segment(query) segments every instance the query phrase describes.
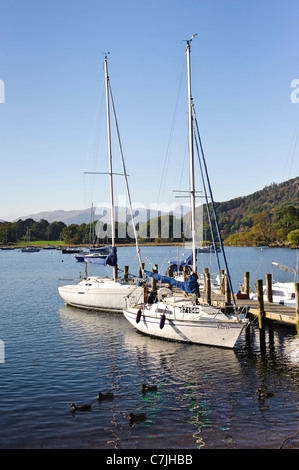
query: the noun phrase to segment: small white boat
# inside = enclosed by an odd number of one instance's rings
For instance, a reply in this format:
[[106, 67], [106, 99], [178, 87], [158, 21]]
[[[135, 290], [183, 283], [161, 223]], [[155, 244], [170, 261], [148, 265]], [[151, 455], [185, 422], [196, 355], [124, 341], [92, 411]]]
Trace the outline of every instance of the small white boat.
[[30, 229], [27, 229], [26, 235], [26, 239], [28, 244], [27, 247], [21, 248], [21, 252], [31, 253], [32, 252], [38, 252], [42, 249], [31, 245], [29, 245], [30, 241]]
[[104, 247], [93, 248], [88, 251], [83, 251], [78, 254], [74, 255], [77, 261], [81, 262], [86, 261], [90, 259], [97, 258], [105, 258], [110, 254], [112, 250], [112, 246], [102, 246]]
[[110, 311], [121, 314], [126, 305], [126, 298], [129, 295], [133, 302], [135, 303], [143, 302], [144, 296], [144, 291], [143, 287], [125, 282], [119, 279], [115, 280], [107, 277], [90, 276], [82, 280], [77, 284], [72, 284], [59, 287], [59, 294], [64, 299], [66, 304], [76, 307], [102, 311], [100, 310]]
[[78, 254], [74, 254], [75, 259], [79, 262], [83, 262], [85, 257], [86, 256], [90, 254], [90, 252], [88, 251], [84, 251], [80, 252]]
[[[290, 282], [277, 282], [272, 284], [272, 297], [273, 303], [292, 307], [296, 308], [295, 289], [294, 283]], [[266, 302], [268, 298], [267, 295], [267, 287], [265, 284], [263, 287], [263, 298]], [[250, 299], [257, 300], [257, 293], [250, 293]]]
[[[284, 305], [296, 308], [295, 289], [295, 282], [272, 282], [272, 303]], [[298, 262], [298, 257], [297, 259], [297, 266], [296, 268], [289, 266], [283, 265], [277, 262], [273, 261], [271, 263], [271, 268], [272, 280], [273, 278], [273, 266], [278, 268], [293, 275], [294, 275], [294, 279], [299, 279]], [[263, 284], [263, 297], [264, 301], [268, 300], [267, 290], [267, 286]], [[257, 293], [253, 292], [250, 294], [250, 298], [257, 301]]]
[[63, 254], [69, 254], [80, 253], [81, 251], [81, 249], [80, 248], [72, 247], [68, 247], [66, 248], [62, 248], [62, 250], [61, 250]]
[[28, 246], [23, 248], [20, 250], [23, 252], [29, 253], [32, 252], [39, 252], [40, 250], [41, 249], [36, 247], [30, 246]]

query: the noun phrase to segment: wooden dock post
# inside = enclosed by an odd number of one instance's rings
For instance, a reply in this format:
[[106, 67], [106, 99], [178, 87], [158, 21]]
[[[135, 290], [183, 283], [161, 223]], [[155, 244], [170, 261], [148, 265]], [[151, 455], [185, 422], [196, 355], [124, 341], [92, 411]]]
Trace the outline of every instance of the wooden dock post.
[[273, 303], [272, 288], [272, 275], [270, 274], [266, 274], [266, 279], [267, 297], [267, 301]]
[[224, 296], [225, 290], [225, 271], [222, 269], [221, 268], [220, 275], [220, 290], [221, 294], [223, 294]]
[[227, 275], [225, 273], [225, 302], [228, 304], [232, 303], [231, 302], [231, 293], [228, 281]]
[[250, 273], [248, 272], [244, 272], [244, 291], [249, 297], [250, 291]]
[[167, 276], [169, 277], [173, 277], [173, 265], [172, 265], [168, 267], [167, 272]]
[[211, 305], [211, 285], [210, 274], [208, 271], [206, 274], [206, 285], [207, 301], [208, 305]]
[[[269, 303], [273, 303], [272, 286], [272, 274], [266, 274], [266, 282], [267, 296], [267, 300]], [[269, 343], [270, 349], [273, 349], [274, 347], [274, 338], [273, 321], [269, 319], [267, 319], [268, 328], [269, 336]]]
[[[153, 278], [151, 278], [151, 284], [152, 292], [156, 292], [157, 288], [157, 280]], [[152, 268], [151, 271], [154, 273], [158, 273], [158, 265], [155, 264]]]
[[297, 282], [293, 285], [295, 286], [295, 290], [296, 308], [296, 326], [298, 338], [299, 338], [299, 283]]
[[209, 269], [207, 268], [203, 268], [204, 278], [204, 292], [207, 292], [207, 276], [209, 272]]
[[128, 279], [129, 268], [128, 266], [124, 266], [124, 281], [126, 281], [127, 283]]
[[249, 346], [251, 342], [251, 327], [250, 322], [246, 328], [245, 332], [246, 344]]
[[261, 350], [265, 350], [265, 313], [264, 309], [263, 288], [263, 280], [257, 280], [256, 282], [257, 290], [258, 310], [259, 310], [258, 319], [259, 328], [260, 336], [260, 340]]
[[[168, 267], [167, 272], [167, 276], [173, 278], [173, 265], [172, 265]], [[174, 287], [170, 284], [168, 284], [168, 288], [172, 290], [173, 288]]]

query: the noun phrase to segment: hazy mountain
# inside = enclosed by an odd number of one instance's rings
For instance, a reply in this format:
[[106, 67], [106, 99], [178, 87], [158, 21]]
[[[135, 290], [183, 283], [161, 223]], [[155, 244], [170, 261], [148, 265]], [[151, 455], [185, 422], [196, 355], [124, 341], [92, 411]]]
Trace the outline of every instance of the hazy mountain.
[[[16, 220], [22, 219], [20, 220], [32, 219], [39, 222], [42, 219], [46, 220], [50, 223], [57, 221], [63, 222], [67, 225], [74, 224], [80, 225], [83, 223], [89, 223], [91, 220], [91, 208], [83, 210], [72, 210], [68, 211], [60, 210], [41, 212], [20, 217]], [[165, 210], [148, 209], [141, 207], [134, 209], [134, 216], [136, 222], [143, 223], [154, 217], [163, 216], [169, 212]], [[131, 217], [129, 208], [121, 207], [115, 207], [115, 220], [121, 222], [130, 221]], [[110, 208], [106, 207], [101, 208], [95, 208], [95, 220], [101, 219], [104, 222], [110, 223]], [[177, 217], [181, 217], [191, 209], [187, 206], [177, 205], [171, 212]]]
[[68, 211], [60, 210], [40, 212], [35, 214], [31, 214], [24, 216], [20, 217], [16, 220], [22, 219], [20, 220], [32, 219], [38, 221], [42, 219], [46, 220], [51, 223], [55, 221], [59, 221], [63, 222], [67, 225], [74, 224], [88, 223], [90, 220], [90, 214], [91, 212], [89, 208], [88, 210], [72, 210]]
[[[264, 213], [268, 216], [270, 221], [275, 222], [279, 212], [284, 208], [290, 206], [298, 207], [299, 193], [299, 178], [297, 177], [279, 184], [274, 183], [250, 195], [235, 198], [229, 201], [219, 203], [215, 201], [215, 207], [219, 221], [219, 225], [225, 236], [238, 232], [252, 228], [254, 215], [260, 213]], [[69, 211], [59, 210], [27, 215], [18, 219], [26, 220], [30, 218], [36, 221], [44, 219], [51, 223], [55, 221], [59, 221], [63, 222], [67, 225], [74, 224], [80, 225], [91, 221], [91, 208], [84, 210], [73, 210]], [[171, 214], [179, 219], [190, 211], [189, 205], [177, 205], [173, 207], [161, 204], [161, 210], [149, 209], [142, 207], [135, 209], [135, 223], [142, 224], [146, 223], [151, 219]], [[115, 218], [116, 222], [123, 223], [131, 219], [129, 208], [120, 207], [116, 209], [116, 214]], [[97, 207], [95, 210], [95, 219], [110, 224], [110, 209]], [[141, 231], [146, 231], [148, 227], [144, 226]], [[197, 212], [201, 209], [197, 208]]]

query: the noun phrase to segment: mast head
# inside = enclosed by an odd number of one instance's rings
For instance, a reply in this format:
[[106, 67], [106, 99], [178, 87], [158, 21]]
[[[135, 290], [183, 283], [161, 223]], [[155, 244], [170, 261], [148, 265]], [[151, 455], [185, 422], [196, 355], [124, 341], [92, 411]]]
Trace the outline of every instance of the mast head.
[[191, 44], [189, 43], [191, 43], [194, 38], [195, 40], [195, 37], [199, 34], [196, 33], [194, 34], [193, 34], [189, 40], [185, 40], [186, 44], [189, 45]]
[[106, 62], [108, 57], [107, 56], [111, 53], [109, 52], [104, 52], [101, 54], [105, 56], [105, 60]]

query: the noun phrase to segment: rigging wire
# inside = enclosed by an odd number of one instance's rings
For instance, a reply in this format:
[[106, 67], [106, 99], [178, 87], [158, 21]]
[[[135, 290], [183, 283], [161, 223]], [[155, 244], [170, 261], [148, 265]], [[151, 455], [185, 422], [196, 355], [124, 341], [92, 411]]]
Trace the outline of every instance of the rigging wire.
[[[94, 118], [92, 130], [86, 159], [91, 158], [91, 173], [96, 173], [96, 167], [99, 150], [100, 142], [100, 137], [102, 126], [103, 109], [104, 97], [105, 96], [104, 92], [105, 88], [104, 87], [105, 84], [103, 80], [101, 91], [99, 95], [97, 106]], [[85, 177], [84, 180], [84, 199], [85, 207], [89, 205], [93, 200], [94, 189], [95, 181], [95, 175], [92, 176], [90, 183], [89, 192], [86, 197]]]
[[[283, 180], [286, 178], [290, 179], [290, 177], [293, 165], [295, 155], [296, 151], [299, 134], [299, 117], [298, 117], [295, 129], [294, 128], [293, 135], [291, 141], [291, 142], [287, 157], [287, 161], [291, 158], [290, 166], [289, 168], [289, 172], [287, 176], [284, 176], [287, 171], [287, 167], [286, 169], [288, 163], [286, 163], [284, 172], [283, 176]], [[292, 151], [292, 147], [293, 147], [293, 151]], [[292, 153], [292, 155], [291, 156], [291, 151]]]
[[[289, 150], [287, 158], [288, 161], [290, 157], [290, 154], [291, 156], [291, 160], [289, 170], [289, 172], [287, 176], [288, 179], [290, 179], [292, 169], [298, 142], [299, 132], [299, 119], [298, 117], [295, 129], [293, 133], [292, 139]], [[298, 271], [299, 259], [299, 251], [297, 247], [296, 249], [296, 268]], [[298, 211], [296, 211], [296, 230], [298, 230]], [[284, 175], [287, 170], [287, 162], [285, 166], [285, 170]], [[294, 282], [296, 282], [296, 276], [294, 276]], [[291, 150], [293, 154], [291, 155]], [[292, 151], [292, 147], [293, 147], [293, 151]], [[285, 177], [283, 177], [284, 181]]]
[[188, 136], [186, 139], [186, 144], [184, 153], [184, 157], [182, 159], [182, 165], [181, 169], [179, 182], [178, 187], [180, 190], [182, 183], [182, 182], [184, 171], [185, 164], [188, 156], [188, 146], [189, 148], [188, 140]]
[[142, 267], [142, 263], [140, 249], [139, 245], [138, 238], [134, 221], [134, 215], [133, 213], [131, 197], [129, 188], [127, 175], [125, 163], [123, 153], [120, 137], [118, 124], [116, 116], [115, 108], [112, 93], [110, 82], [110, 81], [108, 83], [112, 107], [114, 118], [118, 140], [123, 170], [126, 185], [127, 195], [128, 197], [131, 216], [133, 223], [133, 229], [135, 238], [136, 248], [140, 264], [141, 269]]
[[[158, 199], [157, 197], [158, 203], [161, 199], [160, 198], [163, 194], [162, 188], [164, 184], [165, 175], [167, 174], [167, 170], [169, 161], [170, 150], [172, 142], [172, 138], [174, 131], [175, 119], [176, 119], [178, 103], [179, 102], [179, 98], [181, 91], [181, 86], [183, 78], [185, 66], [185, 60], [184, 60], [180, 78], [176, 101], [173, 115], [171, 127], [170, 134], [167, 146], [166, 155], [164, 161], [163, 169], [161, 175], [160, 185], [158, 193]], [[162, 195], [161, 193], [162, 190]]]
[[[202, 180], [206, 204], [206, 206], [209, 222], [212, 239], [213, 244], [215, 251], [216, 257], [219, 273], [220, 274], [221, 269], [218, 255], [217, 251], [216, 242], [214, 235], [214, 232], [212, 226], [211, 214], [206, 187], [206, 186], [203, 173], [202, 165], [199, 152], [198, 143], [195, 132], [194, 125], [193, 127], [195, 140], [199, 163]], [[193, 110], [194, 112], [194, 116], [195, 114], [195, 110]]]
[[233, 289], [230, 275], [227, 262], [226, 256], [223, 245], [219, 227], [218, 220], [215, 208], [214, 201], [210, 184], [205, 157], [202, 144], [195, 112], [194, 104], [192, 108], [193, 111], [195, 124], [200, 146], [203, 165], [205, 171], [205, 175], [209, 191], [214, 218], [215, 223], [221, 250], [222, 252], [226, 273], [227, 279], [231, 293], [233, 302], [236, 309], [236, 304], [235, 299], [233, 293]]

